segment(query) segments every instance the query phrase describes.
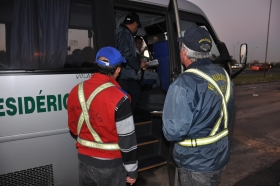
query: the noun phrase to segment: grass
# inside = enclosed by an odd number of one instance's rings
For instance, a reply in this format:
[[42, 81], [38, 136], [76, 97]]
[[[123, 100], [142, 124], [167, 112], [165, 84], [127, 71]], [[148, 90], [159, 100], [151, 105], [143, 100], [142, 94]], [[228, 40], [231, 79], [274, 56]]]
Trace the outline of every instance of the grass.
[[259, 83], [274, 82], [280, 81], [280, 74], [267, 74], [267, 72], [265, 77], [264, 78], [264, 73], [260, 73], [256, 74], [239, 74], [233, 81], [235, 85], [253, 84]]

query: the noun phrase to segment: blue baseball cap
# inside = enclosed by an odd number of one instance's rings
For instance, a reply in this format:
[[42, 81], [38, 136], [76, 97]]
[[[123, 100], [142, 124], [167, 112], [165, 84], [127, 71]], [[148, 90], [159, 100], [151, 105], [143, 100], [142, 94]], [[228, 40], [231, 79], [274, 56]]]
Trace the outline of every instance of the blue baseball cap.
[[186, 46], [192, 50], [199, 52], [211, 52], [212, 42], [209, 32], [205, 29], [197, 26], [192, 26], [186, 30], [183, 37], [178, 38], [179, 43], [180, 42], [183, 42]]
[[[121, 54], [116, 48], [108, 46], [109, 47], [104, 47], [100, 49], [97, 53], [96, 58], [96, 63], [97, 63], [102, 66], [115, 66], [121, 63], [126, 63], [125, 57], [124, 59]], [[97, 59], [100, 57], [104, 57], [108, 59], [110, 61], [108, 62]]]

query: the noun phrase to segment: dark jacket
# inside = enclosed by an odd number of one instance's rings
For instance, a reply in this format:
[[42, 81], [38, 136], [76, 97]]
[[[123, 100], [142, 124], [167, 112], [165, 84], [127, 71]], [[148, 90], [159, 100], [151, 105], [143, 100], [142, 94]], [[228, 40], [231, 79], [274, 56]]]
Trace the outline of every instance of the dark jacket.
[[[222, 100], [220, 94], [215, 90], [207, 80], [195, 74], [189, 72], [185, 72], [180, 75], [169, 87], [164, 105], [163, 114], [163, 132], [167, 140], [178, 142], [187, 139], [206, 137], [208, 136], [220, 116], [222, 107]], [[188, 170], [200, 172], [211, 172], [216, 171], [224, 167], [228, 163], [230, 154], [229, 141], [228, 135], [220, 140], [214, 143], [202, 146], [192, 147], [181, 146], [176, 143], [174, 149], [173, 154], [176, 164]], [[214, 79], [224, 94], [226, 93], [227, 82], [224, 70], [207, 59], [203, 59], [191, 64], [188, 68], [195, 68], [205, 73], [211, 77], [222, 77]], [[227, 104], [228, 114], [228, 129], [232, 121], [234, 105], [233, 85], [231, 81], [230, 93], [230, 97]], [[224, 130], [224, 124], [223, 119], [218, 131]]]
[[126, 59], [126, 63], [122, 63], [122, 68], [121, 72], [119, 76], [120, 79], [137, 79], [137, 73], [140, 69], [140, 66], [141, 62], [138, 56], [137, 56], [135, 43], [134, 41], [134, 37], [133, 33], [129, 30], [127, 26], [123, 24], [122, 23], [116, 31], [116, 34], [117, 48], [125, 59]]

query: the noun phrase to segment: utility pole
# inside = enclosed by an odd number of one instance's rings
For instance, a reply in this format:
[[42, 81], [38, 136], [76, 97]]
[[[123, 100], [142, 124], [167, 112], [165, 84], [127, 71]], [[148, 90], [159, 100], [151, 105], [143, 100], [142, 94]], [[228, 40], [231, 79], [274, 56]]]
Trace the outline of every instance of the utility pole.
[[264, 77], [265, 79], [266, 70], [266, 66], [267, 56], [268, 42], [269, 32], [270, 20], [271, 8], [272, 0], [270, 0], [270, 4], [269, 15], [268, 25], [267, 38], [266, 47], [265, 62], [264, 66], [265, 66], [264, 73]]
[[[252, 57], [254, 49], [259, 48], [257, 47], [256, 47], [252, 49], [251, 55], [251, 59], [250, 63], [252, 64]], [[250, 68], [250, 65], [249, 66]]]

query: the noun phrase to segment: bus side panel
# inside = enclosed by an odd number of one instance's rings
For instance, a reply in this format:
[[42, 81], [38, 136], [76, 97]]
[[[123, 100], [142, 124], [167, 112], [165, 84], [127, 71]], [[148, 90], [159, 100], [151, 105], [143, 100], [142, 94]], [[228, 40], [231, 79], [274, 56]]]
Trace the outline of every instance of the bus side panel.
[[[72, 186], [78, 185], [78, 164], [77, 151], [75, 147], [75, 140], [71, 138], [70, 133], [65, 133], [67, 134], [63, 134], [41, 137], [0, 143], [1, 154], [0, 155], [0, 173], [3, 179], [7, 179], [4, 174], [10, 173], [15, 180], [24, 179], [32, 179], [32, 181], [38, 184], [45, 179], [49, 179], [49, 182], [42, 182], [49, 184], [53, 182], [55, 186], [56, 185]], [[20, 182], [23, 183], [30, 183], [29, 181], [27, 182]], [[50, 167], [47, 170], [46, 167]], [[1, 186], [1, 180], [0, 183]]]
[[[20, 184], [28, 183], [33, 181], [35, 185], [57, 184], [67, 186], [78, 185], [78, 165], [77, 150], [75, 146], [75, 141], [70, 135], [67, 122], [67, 102], [68, 94], [75, 85], [91, 77], [91, 74], [54, 74], [50, 75], [10, 75], [0, 76], [1, 91], [0, 92], [0, 147], [1, 151], [0, 156], [0, 185], [13, 185], [8, 181], [19, 180]], [[48, 180], [48, 182], [40, 182], [40, 180]]]

